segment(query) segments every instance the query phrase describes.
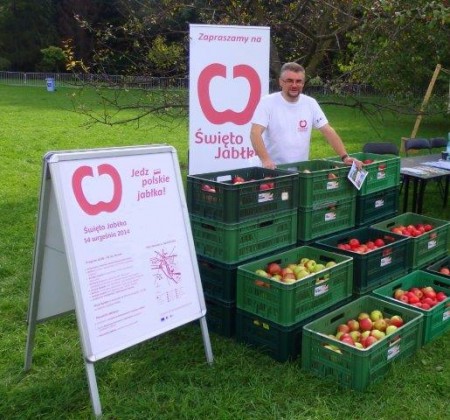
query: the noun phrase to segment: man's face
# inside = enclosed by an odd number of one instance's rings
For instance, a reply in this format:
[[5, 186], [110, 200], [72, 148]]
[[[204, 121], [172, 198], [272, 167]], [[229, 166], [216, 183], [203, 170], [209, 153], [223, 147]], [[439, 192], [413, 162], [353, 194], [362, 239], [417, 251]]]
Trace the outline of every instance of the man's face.
[[280, 86], [282, 90], [282, 94], [285, 99], [289, 101], [295, 102], [297, 100], [303, 89], [305, 81], [305, 73], [301, 72], [285, 71], [279, 79]]

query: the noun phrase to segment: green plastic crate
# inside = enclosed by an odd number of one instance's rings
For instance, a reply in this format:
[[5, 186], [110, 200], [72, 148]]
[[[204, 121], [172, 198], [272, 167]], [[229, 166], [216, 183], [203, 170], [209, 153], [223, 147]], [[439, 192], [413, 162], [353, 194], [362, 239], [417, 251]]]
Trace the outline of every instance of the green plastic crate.
[[274, 213], [248, 221], [232, 224], [217, 222], [190, 214], [191, 226], [195, 247], [198, 255], [211, 258], [223, 263], [232, 264], [245, 261], [250, 258], [256, 257], [272, 251], [277, 251], [297, 242], [297, 209], [288, 211]]
[[[308, 324], [303, 327], [302, 350], [302, 368], [316, 376], [335, 380], [340, 386], [359, 391], [363, 391], [372, 384], [381, 380], [389, 372], [392, 362], [411, 356], [420, 348], [422, 339], [423, 315], [418, 312], [386, 301], [373, 296], [366, 295]], [[369, 312], [375, 309], [381, 310], [387, 316], [400, 315], [405, 322], [396, 332], [384, 338], [367, 349], [359, 349], [327, 336], [330, 334], [334, 334], [338, 325], [349, 319], [354, 318], [361, 312]], [[332, 345], [338, 348], [340, 353], [324, 346]]]
[[434, 228], [422, 235], [415, 237], [408, 237], [408, 255], [409, 253], [408, 264], [410, 269], [414, 270], [426, 267], [429, 264], [448, 254], [448, 248], [450, 241], [450, 222], [414, 213], [404, 213], [397, 216], [372, 225], [372, 227], [389, 232], [395, 225], [415, 225], [419, 223], [428, 223], [433, 224]]
[[342, 302], [337, 303], [330, 308], [322, 311], [308, 318], [289, 327], [285, 327], [264, 318], [240, 309], [236, 309], [236, 330], [235, 337], [237, 342], [243, 343], [255, 348], [268, 355], [279, 362], [294, 361], [301, 354], [302, 334], [304, 325], [349, 302], [352, 298], [348, 298]]
[[[375, 162], [364, 165], [364, 169], [367, 170], [368, 174], [361, 188], [357, 193], [359, 195], [364, 195], [369, 194], [386, 189], [399, 186], [400, 182], [400, 157], [395, 155], [383, 154], [384, 155], [369, 153], [358, 152], [349, 155], [361, 161], [372, 160]], [[340, 157], [337, 156], [326, 159], [332, 161], [341, 162]]]
[[[371, 291], [380, 286], [405, 275], [408, 273], [408, 241], [405, 237], [391, 233], [387, 234], [383, 231], [369, 227], [361, 227], [352, 231], [339, 234], [317, 241], [315, 246], [334, 252], [353, 257], [353, 291], [355, 295], [361, 295]], [[341, 244], [348, 243], [352, 238], [356, 238], [362, 243], [380, 238], [385, 240], [385, 245], [365, 254], [360, 254], [350, 251], [337, 248]], [[389, 238], [394, 239], [393, 243]]]
[[298, 190], [299, 195], [298, 200], [298, 206], [303, 207], [312, 207], [319, 204], [329, 202], [332, 200], [348, 200], [355, 196], [357, 191], [348, 179], [347, 175], [349, 171], [349, 167], [342, 163], [332, 162], [321, 159], [291, 163], [277, 166], [281, 169], [298, 172], [298, 181], [299, 185]]
[[[295, 209], [298, 205], [298, 174], [278, 169], [272, 170], [258, 167], [246, 168], [187, 176], [187, 189], [186, 194], [189, 213], [224, 223], [236, 223], [275, 212]], [[239, 176], [248, 181], [240, 184], [232, 184], [233, 176]], [[272, 184], [270, 190], [261, 190], [262, 186]]]
[[450, 280], [450, 276], [442, 273], [440, 271], [441, 268], [445, 267], [450, 268], [450, 257], [448, 254], [447, 256], [441, 259], [440, 259], [431, 265], [427, 267], [426, 271], [442, 276]]
[[235, 335], [236, 321], [236, 307], [235, 303], [225, 302], [215, 299], [208, 298], [205, 299], [206, 307], [206, 317], [208, 328], [208, 330], [224, 337], [230, 338]]
[[[261, 316], [282, 326], [291, 326], [351, 296], [352, 292], [352, 283], [353, 267], [352, 258], [309, 246], [303, 246], [294, 249], [246, 264], [239, 266], [237, 276], [237, 308]], [[336, 261], [336, 265], [320, 272], [312, 274], [292, 284], [284, 284], [266, 277], [261, 277], [254, 272], [258, 269], [264, 269], [270, 262], [277, 262], [283, 266], [300, 261], [303, 257], [313, 259], [317, 262], [325, 264], [329, 261]]]
[[[417, 270], [395, 281], [373, 291], [374, 295], [381, 298], [408, 308], [411, 308], [423, 314], [423, 338], [422, 345], [426, 344], [435, 338], [440, 336], [450, 329], [450, 278], [446, 279], [440, 276], [429, 273], [425, 271]], [[412, 287], [425, 287], [430, 285], [436, 291], [441, 291], [447, 294], [447, 299], [428, 310], [424, 310], [405, 303], [398, 300], [393, 297], [395, 290], [399, 288], [404, 290], [408, 290]]]
[[298, 230], [297, 235], [298, 241], [307, 242], [335, 233], [355, 227], [356, 203], [356, 198], [354, 197], [349, 199], [334, 201], [308, 208], [298, 207]]
[[399, 208], [399, 187], [393, 187], [369, 194], [365, 195], [356, 196], [356, 211], [355, 224], [357, 227], [369, 225], [388, 218], [394, 217], [397, 215]]

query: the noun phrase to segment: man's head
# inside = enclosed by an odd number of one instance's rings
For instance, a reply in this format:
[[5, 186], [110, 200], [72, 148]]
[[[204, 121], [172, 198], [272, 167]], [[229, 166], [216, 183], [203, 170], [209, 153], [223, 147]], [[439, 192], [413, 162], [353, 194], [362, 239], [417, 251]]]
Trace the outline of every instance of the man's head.
[[293, 62], [289, 62], [284, 64], [281, 68], [279, 82], [282, 92], [283, 97], [288, 101], [292, 102], [296, 102], [299, 96], [302, 92], [305, 82], [305, 71], [304, 67], [298, 64]]

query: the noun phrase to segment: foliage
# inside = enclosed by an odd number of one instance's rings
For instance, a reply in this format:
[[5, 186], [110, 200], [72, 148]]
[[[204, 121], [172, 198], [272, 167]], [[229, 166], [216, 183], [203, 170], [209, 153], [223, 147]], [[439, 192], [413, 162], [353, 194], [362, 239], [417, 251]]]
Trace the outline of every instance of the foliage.
[[[449, 47], [450, 31], [450, 8], [446, 2], [438, 1], [414, 0], [407, 2], [399, 0], [369, 1], [363, 11], [363, 17], [361, 25], [348, 34], [350, 41], [348, 48], [341, 57], [340, 68], [349, 74], [350, 80], [361, 81], [371, 84], [382, 92], [403, 93], [419, 88], [423, 93], [428, 84], [437, 64], [442, 64], [444, 68], [450, 69], [450, 51]], [[439, 78], [435, 90], [445, 93], [448, 89], [448, 76]]]
[[50, 72], [59, 72], [64, 70], [66, 61], [66, 56], [64, 52], [60, 47], [51, 46], [41, 50], [42, 55], [42, 59], [37, 66], [39, 71]]

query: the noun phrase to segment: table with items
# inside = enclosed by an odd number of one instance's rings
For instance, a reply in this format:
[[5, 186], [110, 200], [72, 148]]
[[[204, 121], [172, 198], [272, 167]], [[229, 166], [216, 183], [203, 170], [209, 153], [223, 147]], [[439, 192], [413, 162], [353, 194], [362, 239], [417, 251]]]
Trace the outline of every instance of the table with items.
[[423, 201], [426, 186], [429, 180], [437, 181], [441, 181], [445, 179], [445, 185], [441, 185], [442, 189], [441, 193], [443, 198], [443, 205], [446, 206], [449, 186], [450, 168], [450, 161], [443, 161], [440, 154], [433, 154], [431, 155], [424, 155], [402, 158], [400, 171], [403, 181], [404, 194], [403, 205], [403, 211], [406, 212], [408, 207], [409, 189], [409, 184], [413, 183], [413, 194], [412, 211], [421, 214], [423, 207]]

